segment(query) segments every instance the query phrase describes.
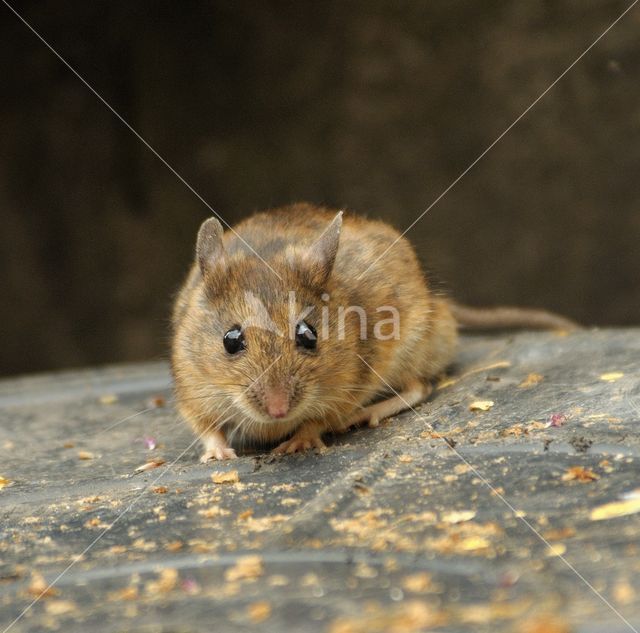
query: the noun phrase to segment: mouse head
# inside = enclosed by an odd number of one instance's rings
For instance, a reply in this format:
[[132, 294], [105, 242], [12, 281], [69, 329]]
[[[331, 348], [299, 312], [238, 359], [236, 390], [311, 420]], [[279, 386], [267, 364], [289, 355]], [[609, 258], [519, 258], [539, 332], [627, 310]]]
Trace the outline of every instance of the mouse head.
[[322, 419], [353, 406], [348, 394], [340, 392], [340, 385], [349, 382], [357, 359], [354, 340], [345, 335], [338, 341], [334, 307], [342, 300], [333, 291], [332, 273], [339, 245], [342, 216], [340, 211], [327, 226], [309, 239], [309, 229], [303, 229], [299, 235], [287, 232], [296, 243], [283, 245], [270, 259], [270, 268], [235, 234], [223, 235], [222, 225], [214, 218], [208, 218], [200, 228], [197, 243], [197, 260], [203, 282], [197, 300], [199, 319], [190, 319], [189, 356], [198, 368], [199, 392], [215, 394], [217, 409], [222, 398], [228, 419], [255, 427], [254, 436], [263, 428], [265, 439], [270, 435], [266, 427], [293, 428], [304, 420]]

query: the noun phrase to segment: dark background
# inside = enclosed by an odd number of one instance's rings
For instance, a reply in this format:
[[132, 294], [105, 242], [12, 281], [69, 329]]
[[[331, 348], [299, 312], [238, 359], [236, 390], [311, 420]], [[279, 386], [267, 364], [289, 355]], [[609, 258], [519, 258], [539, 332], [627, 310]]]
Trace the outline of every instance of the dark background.
[[[41, 35], [230, 223], [260, 208], [301, 200], [348, 208], [388, 220], [403, 230], [631, 3], [611, 0], [505, 1], [476, 0], [279, 2], [246, 0], [237, 2], [14, 2], [15, 6]], [[197, 226], [210, 212], [4, 5], [0, 5], [0, 153], [1, 374], [165, 356], [171, 298], [190, 264]], [[624, 325], [640, 321], [638, 242], [640, 238], [640, 5], [636, 6], [409, 232], [429, 270], [460, 300], [479, 305], [502, 303], [547, 307], [589, 324]]]

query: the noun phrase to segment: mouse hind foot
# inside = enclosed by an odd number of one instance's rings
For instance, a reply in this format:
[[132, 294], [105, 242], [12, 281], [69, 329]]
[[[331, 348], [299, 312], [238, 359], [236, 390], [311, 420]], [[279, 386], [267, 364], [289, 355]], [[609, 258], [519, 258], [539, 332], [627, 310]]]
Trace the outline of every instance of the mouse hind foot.
[[289, 454], [306, 451], [312, 448], [321, 449], [327, 448], [322, 440], [322, 434], [325, 429], [317, 424], [313, 423], [303, 423], [296, 431], [292, 437], [278, 445], [272, 452], [278, 454]]
[[411, 409], [416, 405], [428, 398], [433, 389], [432, 384], [415, 381], [400, 392], [396, 392], [395, 395], [387, 399], [365, 407], [353, 415], [347, 422], [347, 426], [359, 425], [366, 422], [370, 428], [378, 426], [379, 422], [384, 419], [406, 410]]

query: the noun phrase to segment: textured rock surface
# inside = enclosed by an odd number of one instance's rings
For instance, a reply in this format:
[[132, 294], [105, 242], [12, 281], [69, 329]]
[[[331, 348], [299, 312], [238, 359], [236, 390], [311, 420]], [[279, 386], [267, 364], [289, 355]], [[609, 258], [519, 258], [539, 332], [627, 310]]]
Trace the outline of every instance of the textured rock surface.
[[[246, 455], [234, 463], [200, 465], [191, 432], [178, 421], [170, 400], [168, 369], [163, 364], [137, 365], [27, 378], [0, 383], [0, 584], [0, 627], [4, 630], [46, 586], [46, 581], [58, 581], [10, 630], [238, 631], [253, 627], [266, 631], [304, 630], [334, 633], [437, 630], [464, 631], [630, 631], [640, 626], [640, 482], [640, 413], [640, 330], [610, 330], [569, 335], [541, 334], [466, 338], [457, 365], [429, 402], [372, 430], [362, 429], [338, 438], [325, 452], [278, 458], [265, 454]], [[239, 482], [214, 484], [211, 473], [234, 470]], [[166, 461], [158, 468], [134, 475], [136, 468], [153, 458]]]

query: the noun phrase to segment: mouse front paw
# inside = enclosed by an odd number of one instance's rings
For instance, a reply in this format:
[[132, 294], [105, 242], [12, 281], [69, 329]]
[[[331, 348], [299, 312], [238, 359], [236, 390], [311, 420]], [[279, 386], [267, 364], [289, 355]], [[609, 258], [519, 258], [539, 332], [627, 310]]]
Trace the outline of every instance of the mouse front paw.
[[204, 447], [204, 453], [199, 460], [203, 463], [212, 460], [218, 460], [220, 461], [238, 458], [233, 448], [229, 447], [223, 434], [219, 431], [212, 431], [204, 436], [202, 440]]
[[278, 454], [291, 454], [308, 450], [312, 448], [321, 449], [327, 448], [321, 438], [321, 434], [317, 428], [305, 428], [299, 430], [289, 439], [283, 442], [275, 448], [272, 452]]
[[211, 460], [218, 460], [220, 461], [232, 459], [237, 459], [237, 454], [233, 448], [217, 447], [212, 449], [208, 450], [202, 455], [200, 459], [201, 463], [205, 463]]

